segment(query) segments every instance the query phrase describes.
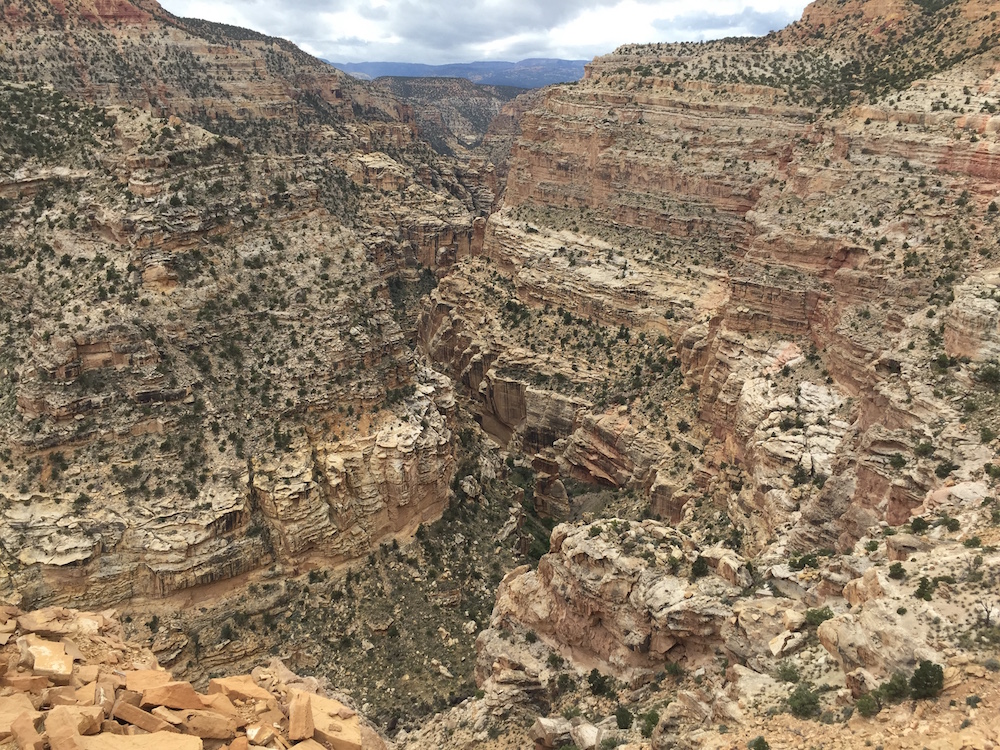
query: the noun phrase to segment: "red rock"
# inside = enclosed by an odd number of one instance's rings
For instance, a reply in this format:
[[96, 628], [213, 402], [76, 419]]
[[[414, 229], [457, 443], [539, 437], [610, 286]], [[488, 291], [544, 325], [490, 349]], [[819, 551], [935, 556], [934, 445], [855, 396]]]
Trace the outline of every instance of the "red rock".
[[131, 691], [142, 693], [148, 689], [164, 685], [173, 681], [172, 675], [168, 672], [164, 670], [135, 670], [126, 672], [126, 688]]
[[145, 689], [142, 694], [141, 707], [146, 707], [159, 705], [175, 709], [203, 709], [203, 704], [201, 698], [189, 682], [174, 681]]
[[[313, 738], [331, 750], [362, 750], [360, 720], [355, 712], [338, 701], [316, 695], [310, 695], [309, 700], [314, 726]], [[293, 701], [300, 695], [301, 691], [293, 690], [291, 693]]]
[[164, 732], [178, 732], [175, 728], [166, 722], [139, 708], [128, 703], [118, 702], [115, 706], [113, 715], [120, 720], [151, 733]]
[[312, 738], [315, 730], [309, 694], [300, 692], [295, 694], [289, 706], [289, 725], [288, 736], [290, 740], [302, 740]]
[[44, 690], [42, 695], [43, 701], [43, 705], [49, 706], [68, 705], [77, 705], [79, 701], [77, 693], [77, 689], [70, 686], [62, 686], [64, 687], [51, 688]]
[[237, 728], [235, 720], [211, 711], [198, 710], [200, 711], [185, 711], [185, 717], [180, 728], [183, 733], [207, 739], [229, 740], [235, 737]]
[[37, 712], [28, 696], [23, 694], [16, 694], [6, 697], [0, 697], [0, 742], [10, 737], [12, 723], [24, 714], [38, 717], [42, 715]]
[[45, 743], [44, 739], [37, 730], [39, 719], [36, 711], [22, 713], [10, 725], [11, 733], [19, 750], [45, 750]]
[[199, 696], [205, 710], [213, 711], [217, 713], [234, 719], [240, 727], [245, 726], [246, 720], [239, 713], [231, 701], [224, 695], [220, 693]]
[[12, 687], [16, 692], [23, 693], [27, 693], [40, 694], [43, 690], [51, 685], [50, 681], [46, 676], [33, 675], [29, 673], [12, 673], [8, 672], [3, 679], [3, 684]]
[[274, 696], [268, 691], [256, 684], [252, 677], [247, 675], [232, 677], [211, 679], [208, 690], [209, 694], [221, 693], [232, 700], [239, 700], [246, 701], [250, 700], [275, 701]]
[[100, 677], [100, 665], [83, 665], [78, 667], [76, 674], [76, 676], [84, 685], [98, 681]]
[[46, 714], [46, 731], [50, 736], [56, 734], [63, 735], [72, 734], [91, 735], [99, 732], [105, 716], [101, 708], [96, 706], [56, 706]]
[[72, 680], [74, 660], [66, 651], [64, 644], [52, 641], [48, 641], [33, 633], [18, 639], [18, 644], [30, 654], [31, 668], [35, 674], [48, 677], [57, 684], [66, 685]]
[[163, 732], [150, 733], [152, 734], [129, 736], [118, 736], [107, 733], [91, 737], [81, 738], [81, 750], [205, 750], [201, 738]]

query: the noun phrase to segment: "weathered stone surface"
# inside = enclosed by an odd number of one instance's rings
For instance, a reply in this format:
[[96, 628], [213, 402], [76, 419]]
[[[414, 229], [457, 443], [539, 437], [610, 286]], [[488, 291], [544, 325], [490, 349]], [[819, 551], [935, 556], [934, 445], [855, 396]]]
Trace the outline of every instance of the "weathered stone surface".
[[103, 710], [96, 706], [56, 706], [47, 713], [45, 719], [46, 733], [51, 736], [80, 735], [91, 735], [99, 732], [105, 716]]
[[[559, 525], [551, 535], [551, 551], [541, 559], [537, 572], [514, 571], [502, 581], [492, 621], [497, 624], [511, 619], [581, 657], [599, 660], [608, 669], [625, 673], [634, 668], [656, 668], [675, 644], [708, 643], [717, 638], [733, 611], [720, 600], [739, 591], [726, 581], [712, 574], [692, 582], [669, 573], [668, 559], [684, 541], [680, 534], [655, 520], [640, 523], [612, 520], [581, 526]], [[624, 541], [631, 550], [649, 550], [662, 565], [648, 565], [647, 560], [623, 550]]]
[[296, 741], [313, 738], [315, 728], [309, 694], [300, 692], [295, 694], [289, 705], [288, 711], [289, 719], [288, 739]]
[[[354, 711], [338, 701], [318, 695], [308, 695], [308, 703], [311, 710], [314, 732], [313, 737], [319, 742], [332, 750], [362, 750], [360, 718]], [[293, 690], [291, 693], [293, 701], [303, 693]]]
[[546, 748], [555, 748], [571, 740], [572, 724], [567, 720], [560, 717], [554, 718], [539, 717], [534, 723], [528, 733], [529, 738], [533, 740], [539, 745]]
[[19, 750], [45, 750], [46, 744], [45, 740], [38, 730], [38, 726], [40, 722], [40, 717], [33, 716], [34, 712], [24, 712], [10, 724], [10, 733]]
[[203, 750], [204, 746], [200, 738], [165, 732], [155, 732], [147, 735], [121, 736], [104, 733], [93, 737], [84, 737], [80, 739], [81, 750]]
[[157, 686], [145, 688], [142, 692], [142, 700], [141, 705], [144, 709], [155, 705], [164, 706], [174, 709], [203, 709], [203, 702], [189, 682], [172, 681]]
[[208, 693], [213, 694], [220, 693], [231, 700], [248, 701], [275, 701], [274, 696], [266, 690], [262, 688], [248, 675], [220, 678], [213, 678], [209, 683]]
[[170, 724], [135, 706], [120, 701], [114, 706], [113, 717], [150, 733], [177, 732]]
[[[74, 661], [72, 657], [66, 653], [65, 646], [61, 643], [46, 640], [32, 633], [19, 639], [18, 642], [27, 653], [29, 663], [25, 665], [39, 675], [47, 677], [57, 684], [67, 685], [72, 677]], [[22, 657], [22, 663], [26, 658]]]
[[7, 738], [11, 735], [11, 726], [13, 722], [24, 714], [28, 714], [30, 721], [41, 716], [35, 709], [30, 699], [24, 693], [16, 693], [9, 696], [0, 696], [0, 740]]

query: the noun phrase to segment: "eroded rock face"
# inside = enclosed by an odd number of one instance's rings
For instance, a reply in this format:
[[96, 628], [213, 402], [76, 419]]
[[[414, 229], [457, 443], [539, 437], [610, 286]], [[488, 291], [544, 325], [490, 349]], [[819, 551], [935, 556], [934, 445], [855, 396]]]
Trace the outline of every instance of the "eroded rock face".
[[570, 655], [575, 664], [593, 663], [621, 675], [661, 667], [667, 659], [675, 660], [687, 649], [707, 648], [717, 641], [723, 624], [733, 613], [728, 601], [740, 590], [714, 572], [690, 581], [671, 572], [671, 560], [678, 571], [697, 556], [687, 540], [671, 528], [653, 521], [634, 523], [613, 519], [582, 526], [559, 525], [553, 532], [550, 552], [542, 558], [537, 571], [515, 569], [502, 583], [491, 622], [492, 629], [514, 626], [531, 630], [552, 647]]
[[[20, 139], [0, 160], [1, 226], [16, 236], [25, 261], [0, 279], [3, 300], [21, 299], [17, 317], [3, 316], [0, 362], [0, 432], [3, 436], [0, 537], [12, 556], [6, 588], [36, 602], [111, 604], [146, 596], [157, 597], [243, 576], [272, 564], [337, 564], [364, 555], [389, 536], [406, 536], [445, 508], [455, 464], [455, 407], [451, 382], [416, 361], [407, 308], [459, 259], [480, 253], [495, 186], [488, 163], [460, 164], [419, 146], [411, 114], [390, 95], [367, 88], [286, 43], [172, 16], [155, 4], [71, 2], [6, 8], [0, 34], [12, 42], [5, 79], [50, 81], [55, 90], [30, 83], [3, 85], [0, 106], [15, 121], [26, 108], [38, 113], [50, 154], [36, 154]], [[190, 61], [192, 78], [182, 80], [155, 62], [179, 56]], [[114, 48], [131, 74], [107, 75], [105, 55]], [[35, 53], [28, 53], [15, 41], [27, 23], [36, 31]], [[27, 256], [51, 267], [46, 275], [30, 271]]]

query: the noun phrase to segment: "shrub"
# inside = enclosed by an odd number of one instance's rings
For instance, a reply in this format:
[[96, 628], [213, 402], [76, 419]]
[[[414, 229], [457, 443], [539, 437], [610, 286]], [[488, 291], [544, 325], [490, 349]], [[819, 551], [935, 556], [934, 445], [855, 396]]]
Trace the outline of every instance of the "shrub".
[[864, 717], [869, 718], [879, 713], [881, 709], [881, 705], [872, 694], [865, 694], [858, 698], [855, 704], [855, 709]]
[[933, 445], [923, 441], [914, 448], [914, 454], [919, 457], [927, 457], [932, 456], [935, 450]]
[[913, 533], [918, 534], [922, 533], [928, 529], [930, 525], [929, 522], [921, 517], [913, 517], [910, 522], [911, 529]]
[[920, 699], [936, 697], [943, 689], [944, 679], [943, 667], [928, 660], [922, 660], [909, 681], [912, 694], [915, 699]]
[[800, 678], [800, 674], [795, 666], [789, 662], [783, 661], [778, 665], [777, 672], [778, 679], [784, 682], [793, 683], [793, 684], [799, 682]]
[[759, 736], [748, 742], [747, 746], [749, 750], [770, 750], [770, 746], [763, 736]]
[[931, 601], [935, 586], [933, 581], [925, 575], [920, 580], [917, 588], [914, 594], [915, 597], [926, 601]]
[[901, 702], [909, 696], [910, 690], [906, 676], [900, 672], [895, 672], [891, 679], [878, 688], [878, 696], [890, 702], [896, 703]]
[[612, 691], [611, 679], [603, 675], [595, 668], [591, 672], [588, 677], [588, 681], [592, 694], [597, 696], [604, 695], [610, 695]]
[[959, 467], [958, 465], [953, 463], [950, 461], [944, 461], [937, 466], [935, 470], [936, 477], [943, 479], [947, 477]]
[[807, 718], [819, 714], [819, 696], [805, 683], [800, 683], [788, 698], [788, 705], [790, 710], [793, 715], [799, 718]]
[[904, 457], [900, 454], [896, 453], [889, 458], [889, 462], [890, 466], [894, 469], [899, 470], [905, 467], [906, 461]]
[[709, 571], [709, 567], [708, 560], [699, 554], [692, 565], [691, 572], [691, 579], [694, 580], [708, 575]]
[[641, 725], [640, 729], [641, 733], [644, 738], [650, 738], [652, 735], [659, 721], [659, 715], [657, 711], [651, 710], [641, 716]]
[[632, 726], [633, 720], [633, 716], [630, 710], [624, 706], [618, 706], [615, 712], [615, 716], [618, 728], [621, 729], [628, 729]]
[[994, 658], [990, 658], [985, 661], [983, 665], [985, 668], [992, 672], [1000, 672], [1000, 661]]
[[824, 607], [821, 609], [808, 609], [805, 614], [805, 618], [808, 625], [813, 627], [817, 627], [824, 622], [834, 617], [833, 611], [828, 607]]
[[905, 570], [901, 562], [895, 562], [890, 565], [889, 574], [890, 579], [901, 580], [906, 576]]

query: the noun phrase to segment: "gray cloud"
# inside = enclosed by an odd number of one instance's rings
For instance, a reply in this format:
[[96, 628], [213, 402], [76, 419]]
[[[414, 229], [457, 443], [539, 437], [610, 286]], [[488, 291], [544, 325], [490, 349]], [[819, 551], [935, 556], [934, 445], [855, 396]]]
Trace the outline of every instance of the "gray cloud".
[[749, 7], [736, 14], [721, 15], [705, 13], [688, 15], [655, 21], [652, 25], [667, 37], [676, 40], [696, 40], [716, 38], [727, 36], [759, 36], [784, 27], [798, 18], [801, 14], [781, 11], [771, 12], [761, 12]]
[[[677, 15], [681, 0], [632, 0], [663, 20], [637, 25], [631, 37], [610, 38], [601, 45], [557, 37], [554, 30], [590, 11], [613, 8], [623, 0], [450, 0], [392, 0], [376, 7], [370, 0], [162, 0], [164, 7], [174, 13], [249, 26], [264, 33], [285, 37], [328, 59], [344, 62], [387, 60], [434, 63], [463, 62], [486, 59], [516, 60], [531, 57], [592, 58], [626, 42], [691, 40], [734, 35], [757, 35], [782, 26], [797, 17], [806, 0], [782, 0], [797, 7], [787, 12], [760, 12], [751, 7], [730, 15], [707, 13]], [[323, 16], [339, 12], [351, 12], [368, 26], [366, 31], [356, 28], [331, 28]]]

